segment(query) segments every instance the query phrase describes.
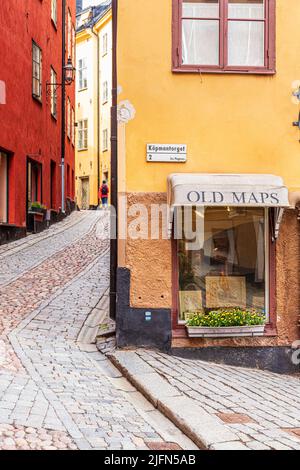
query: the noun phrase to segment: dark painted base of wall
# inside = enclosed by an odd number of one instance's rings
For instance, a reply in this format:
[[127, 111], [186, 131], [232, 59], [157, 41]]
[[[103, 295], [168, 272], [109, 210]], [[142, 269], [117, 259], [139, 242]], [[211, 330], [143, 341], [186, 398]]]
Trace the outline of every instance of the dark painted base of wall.
[[[169, 354], [179, 357], [190, 359], [197, 359], [209, 362], [249, 368], [254, 368], [271, 371], [277, 373], [283, 374], [300, 372], [300, 365], [293, 364], [291, 356], [295, 351], [288, 347], [207, 347], [205, 348], [172, 348]], [[300, 352], [297, 357], [300, 359]]]
[[[143, 309], [130, 307], [130, 271], [126, 268], [118, 268], [117, 275], [117, 301], [116, 334], [117, 347], [121, 348], [136, 347], [156, 348], [172, 355], [184, 358], [197, 359], [204, 361], [249, 368], [255, 368], [283, 374], [300, 372], [300, 366], [293, 364], [291, 357], [295, 351], [288, 347], [216, 347], [194, 348], [171, 348], [172, 329], [171, 322], [171, 311], [167, 309]], [[300, 361], [300, 349], [298, 356]]]
[[130, 271], [126, 268], [118, 268], [117, 277], [117, 299], [116, 336], [117, 346], [121, 348], [130, 347], [144, 347], [157, 348], [164, 351], [169, 351], [171, 344], [171, 312], [167, 309], [143, 309], [131, 308], [129, 305], [130, 281]]
[[6, 244], [10, 242], [15, 241], [22, 238], [26, 236], [26, 228], [12, 225], [0, 225], [0, 245]]

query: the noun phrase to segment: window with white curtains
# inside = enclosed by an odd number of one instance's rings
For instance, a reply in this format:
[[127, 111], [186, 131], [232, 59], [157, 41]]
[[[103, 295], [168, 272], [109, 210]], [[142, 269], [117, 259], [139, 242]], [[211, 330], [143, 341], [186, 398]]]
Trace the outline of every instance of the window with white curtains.
[[273, 71], [275, 64], [275, 43], [274, 39], [275, 35], [275, 0], [173, 0], [175, 12], [174, 17], [177, 22], [174, 26], [175, 50], [172, 58], [176, 57], [175, 66], [199, 69], [235, 70], [248, 71], [256, 69], [258, 72], [263, 69]]

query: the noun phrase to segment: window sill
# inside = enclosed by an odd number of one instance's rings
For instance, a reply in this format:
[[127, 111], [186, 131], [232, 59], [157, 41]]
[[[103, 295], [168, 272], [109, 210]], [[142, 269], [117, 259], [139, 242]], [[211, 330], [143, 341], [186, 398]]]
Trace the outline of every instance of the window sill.
[[191, 66], [180, 66], [176, 67], [172, 67], [172, 73], [187, 73], [192, 74], [190, 73], [199, 74], [232, 74], [255, 75], [275, 75], [277, 70], [273, 69], [267, 69], [263, 68], [261, 69], [257, 68], [249, 69], [229, 69], [207, 68], [203, 68]]
[[88, 151], [88, 148], [80, 148], [82, 149], [77, 149], [78, 152], [81, 152]]
[[[173, 338], [181, 338], [194, 339], [196, 338], [193, 338], [189, 337], [186, 329], [184, 324], [179, 324], [174, 326], [172, 330], [172, 334]], [[277, 329], [272, 326], [273, 325], [267, 324], [266, 323], [264, 334], [260, 336], [253, 336], [255, 337], [248, 336], [243, 337], [245, 338], [261, 338], [276, 337], [278, 336]], [[220, 340], [221, 339], [228, 340], [236, 338], [236, 336], [231, 336], [233, 337], [227, 336], [229, 337], [219, 338], [221, 337], [216, 338], [210, 337], [198, 337], [195, 339]]]
[[81, 88], [77, 91], [79, 92], [82, 92], [88, 90], [88, 87], [83, 87], [85, 88]]
[[53, 26], [57, 33], [57, 22], [54, 22], [56, 21], [52, 18], [51, 17], [51, 22]]
[[32, 97], [34, 100], [35, 101], [41, 105], [42, 105], [42, 99], [37, 96], [33, 95], [32, 96]]

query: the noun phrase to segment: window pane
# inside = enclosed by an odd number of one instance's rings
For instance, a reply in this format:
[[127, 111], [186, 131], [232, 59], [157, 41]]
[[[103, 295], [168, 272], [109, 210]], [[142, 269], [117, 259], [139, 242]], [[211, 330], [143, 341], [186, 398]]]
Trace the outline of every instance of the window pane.
[[264, 0], [229, 0], [228, 11], [228, 18], [251, 19], [264, 19], [265, 15], [264, 8]]
[[228, 308], [255, 309], [264, 314], [266, 305], [265, 287], [265, 212], [263, 208], [254, 209], [250, 208], [222, 208], [208, 207], [204, 208], [194, 208], [192, 218], [194, 225], [193, 229], [196, 233], [197, 243], [192, 249], [185, 239], [178, 242], [179, 276], [179, 320], [187, 320], [188, 314], [198, 312], [207, 313], [212, 310]]
[[260, 67], [264, 66], [264, 22], [229, 21], [228, 26], [228, 65], [233, 66], [256, 66]]
[[219, 65], [219, 21], [209, 20], [183, 20], [182, 25], [182, 44], [183, 64], [210, 65]]
[[182, 6], [182, 13], [183, 17], [196, 18], [219, 18], [219, 0], [200, 0], [202, 1], [194, 0], [184, 0]]

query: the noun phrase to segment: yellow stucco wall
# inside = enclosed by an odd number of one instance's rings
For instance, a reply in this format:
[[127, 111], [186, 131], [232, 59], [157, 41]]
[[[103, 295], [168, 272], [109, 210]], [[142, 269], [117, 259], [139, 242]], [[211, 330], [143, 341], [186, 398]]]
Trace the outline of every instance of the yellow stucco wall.
[[[292, 124], [298, 117], [299, 107], [292, 102], [292, 82], [300, 78], [300, 63], [298, 47], [300, 40], [300, 0], [276, 0], [277, 25], [276, 29], [277, 43], [276, 49], [277, 71], [274, 76], [228, 74], [176, 74], [171, 72], [172, 0], [119, 0], [118, 37], [118, 85], [123, 89], [119, 96], [119, 102], [130, 100], [136, 111], [136, 115], [126, 126], [126, 149], [118, 149], [126, 158], [126, 188], [126, 192], [165, 192], [167, 175], [174, 172], [245, 173], [269, 173], [281, 176], [292, 191], [300, 187], [300, 155], [299, 132]], [[146, 163], [146, 143], [184, 143], [188, 145], [188, 162], [183, 164]]]
[[87, 62], [88, 76], [88, 84], [87, 88], [83, 90], [79, 90], [78, 79], [77, 73], [76, 94], [76, 122], [84, 119], [88, 119], [88, 149], [83, 151], [78, 150], [78, 128], [77, 131], [76, 154], [76, 196], [79, 207], [82, 208], [82, 178], [89, 178], [89, 206], [98, 206], [97, 155], [97, 133], [98, 129], [97, 116], [97, 102], [98, 98], [97, 89], [97, 38], [89, 31], [83, 31], [76, 35], [76, 45], [77, 67], [80, 59], [86, 58]]
[[[84, 119], [88, 119], [88, 149], [82, 151], [78, 150], [78, 129], [77, 131], [76, 154], [76, 193], [77, 203], [82, 209], [82, 195], [83, 179], [89, 178], [89, 194], [88, 196], [89, 206], [98, 206], [98, 153], [99, 155], [99, 177], [101, 182], [106, 171], [110, 179], [110, 121], [112, 74], [112, 13], [110, 9], [94, 26], [93, 29], [87, 28], [76, 35], [77, 70], [80, 58], [86, 58], [88, 74], [87, 78], [88, 82], [87, 88], [83, 90], [79, 90], [78, 75], [77, 73], [76, 94], [76, 122]], [[102, 129], [108, 129], [108, 151], [103, 151]], [[103, 85], [104, 81], [108, 81], [108, 100], [103, 103]], [[107, 33], [108, 37], [108, 52], [103, 55], [103, 35]]]

